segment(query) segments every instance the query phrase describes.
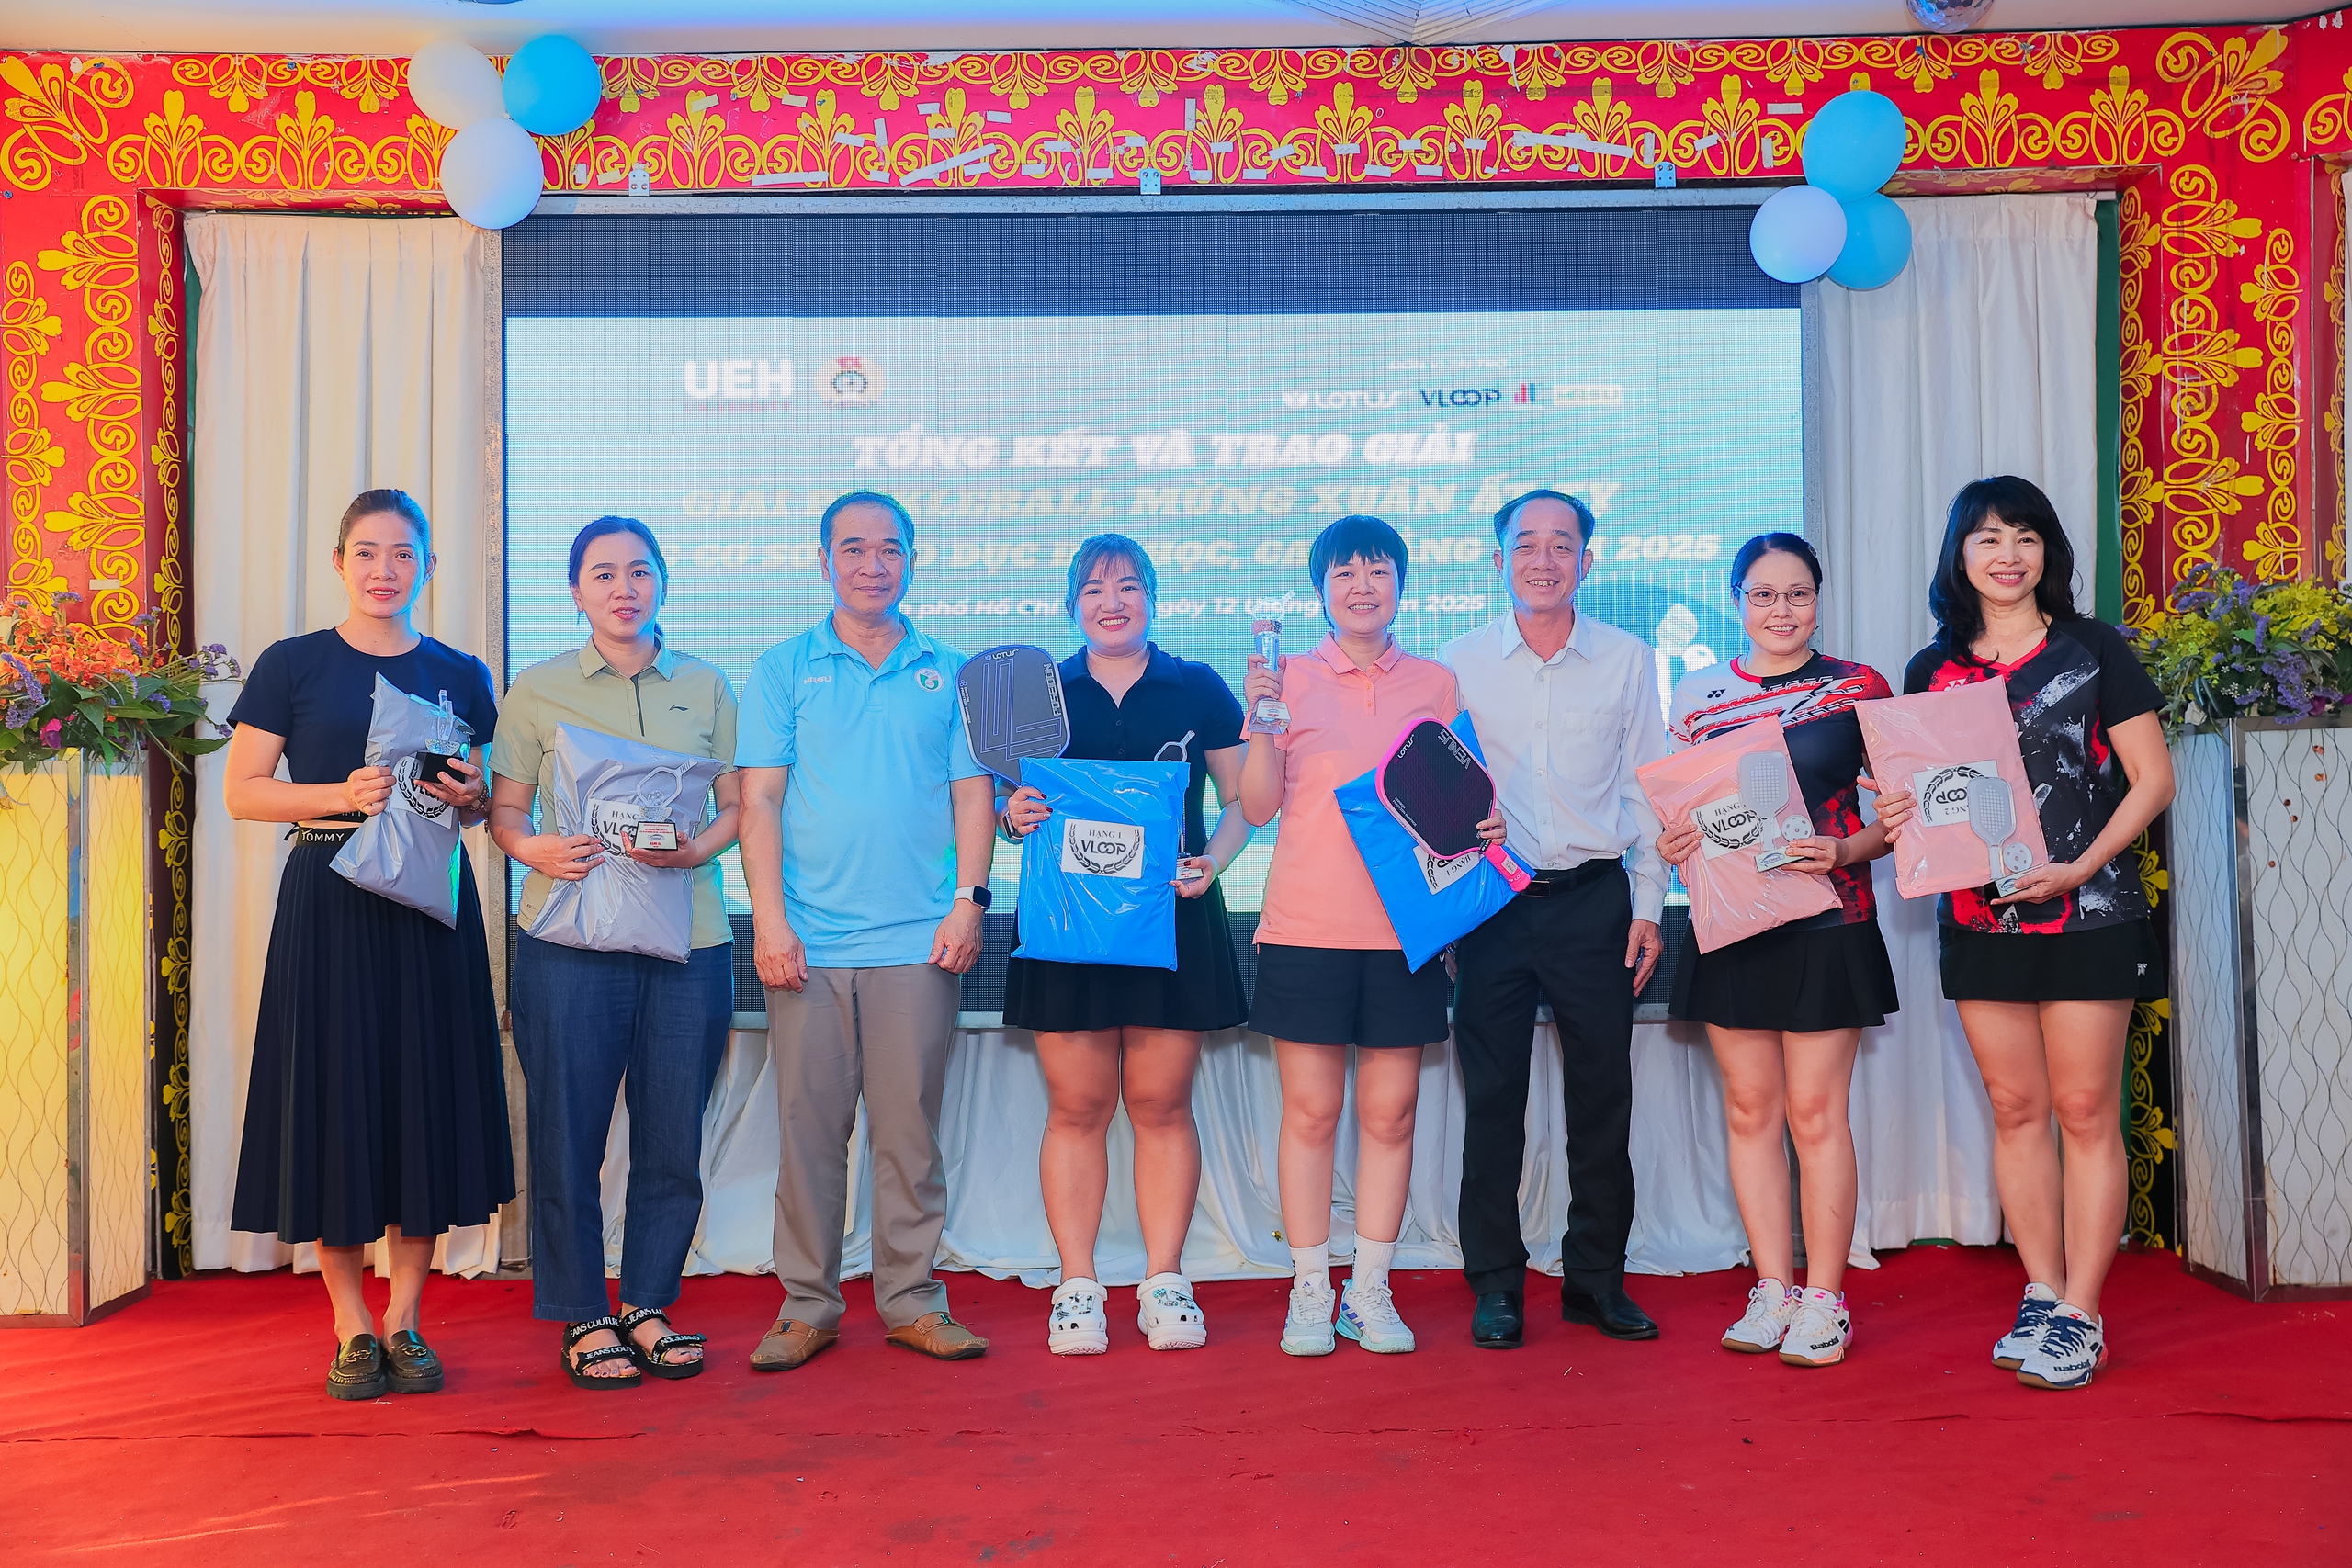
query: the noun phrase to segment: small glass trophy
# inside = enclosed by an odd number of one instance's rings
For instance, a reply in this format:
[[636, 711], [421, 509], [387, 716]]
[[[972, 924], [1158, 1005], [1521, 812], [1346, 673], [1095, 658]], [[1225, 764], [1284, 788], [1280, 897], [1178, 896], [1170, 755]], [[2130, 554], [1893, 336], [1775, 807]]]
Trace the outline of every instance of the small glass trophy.
[[[1280, 620], [1268, 618], [1252, 622], [1252, 653], [1262, 660], [1266, 669], [1279, 676], [1281, 671]], [[1277, 698], [1260, 698], [1250, 716], [1249, 728], [1252, 733], [1277, 734], [1286, 733], [1291, 716], [1287, 705]]]

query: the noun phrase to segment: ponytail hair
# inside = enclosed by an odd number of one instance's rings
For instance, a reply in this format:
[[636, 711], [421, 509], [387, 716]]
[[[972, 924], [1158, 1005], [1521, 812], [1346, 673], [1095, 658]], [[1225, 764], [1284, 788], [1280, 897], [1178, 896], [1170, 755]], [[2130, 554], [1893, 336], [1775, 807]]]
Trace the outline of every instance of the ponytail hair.
[[[666, 599], [670, 578], [665, 557], [657, 538], [648, 525], [639, 519], [616, 515], [604, 515], [591, 522], [576, 535], [568, 553], [568, 581], [576, 590], [585, 553], [590, 546], [599, 538], [620, 534], [631, 535], [644, 544], [660, 580], [662, 598]], [[667, 639], [656, 615], [650, 627], [658, 639]]]
[[422, 552], [431, 553], [431, 527], [424, 510], [411, 495], [397, 488], [375, 488], [361, 492], [349, 503], [339, 521], [336, 554], [340, 555], [355, 525], [363, 518], [379, 514], [392, 514], [402, 518], [412, 526]]

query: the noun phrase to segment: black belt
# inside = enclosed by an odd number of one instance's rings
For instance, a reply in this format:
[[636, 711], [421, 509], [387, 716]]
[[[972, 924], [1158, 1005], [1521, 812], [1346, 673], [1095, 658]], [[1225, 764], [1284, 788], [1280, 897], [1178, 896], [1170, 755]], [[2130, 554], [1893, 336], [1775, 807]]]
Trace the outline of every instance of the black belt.
[[333, 819], [317, 826], [297, 825], [289, 829], [285, 838], [300, 845], [341, 844], [367, 819], [363, 816], [344, 819]]
[[1601, 879], [1613, 874], [1623, 874], [1623, 863], [1616, 859], [1602, 857], [1589, 861], [1575, 867], [1563, 870], [1544, 870], [1531, 873], [1529, 885], [1518, 896], [1524, 897], [1548, 897]]

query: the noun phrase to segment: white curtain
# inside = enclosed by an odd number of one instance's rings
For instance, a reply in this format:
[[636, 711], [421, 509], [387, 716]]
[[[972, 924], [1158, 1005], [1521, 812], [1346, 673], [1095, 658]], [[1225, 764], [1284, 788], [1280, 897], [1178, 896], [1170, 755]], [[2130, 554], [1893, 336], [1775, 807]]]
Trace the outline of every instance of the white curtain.
[[[1043, 1212], [1036, 1163], [1046, 1102], [1033, 1038], [1027, 1031], [975, 1029], [957, 1035], [941, 1122], [950, 1198], [941, 1265], [1045, 1284], [1057, 1280], [1057, 1256]], [[1641, 1024], [1634, 1032], [1635, 1119], [1632, 1145], [1640, 1198], [1629, 1266], [1634, 1272], [1678, 1273], [1724, 1269], [1739, 1260], [1746, 1246], [1725, 1174], [1720, 1087], [1702, 1037], [1679, 1025]], [[1269, 1041], [1241, 1030], [1208, 1036], [1193, 1095], [1204, 1150], [1202, 1188], [1183, 1255], [1184, 1272], [1197, 1280], [1287, 1274], [1290, 1265], [1275, 1188], [1274, 1152], [1282, 1100]], [[764, 1032], [735, 1032], [704, 1121], [705, 1215], [687, 1264], [691, 1273], [769, 1271], [778, 1138], [774, 1084]], [[1397, 1261], [1415, 1269], [1459, 1268], [1457, 1217], [1464, 1100], [1450, 1043], [1425, 1051], [1413, 1177]], [[1555, 1038], [1548, 1022], [1538, 1027], [1521, 1202], [1523, 1237], [1536, 1268], [1557, 1272], [1567, 1203], [1562, 1087]], [[1131, 1135], [1122, 1113], [1110, 1133], [1111, 1179], [1096, 1262], [1105, 1283], [1134, 1283], [1145, 1276], [1145, 1258], [1133, 1199]], [[607, 1146], [603, 1191], [608, 1269], [617, 1271], [626, 1213], [628, 1119], [620, 1107]], [[859, 1275], [870, 1265], [869, 1166], [861, 1125], [851, 1144], [854, 1182], [843, 1270]], [[1331, 1242], [1337, 1258], [1352, 1256], [1352, 1110], [1340, 1135]]]
[[[2076, 600], [2088, 608], [2094, 590], [2097, 231], [2091, 197], [1998, 196], [1905, 200], [1915, 238], [1911, 265], [1885, 288], [1859, 294], [1827, 283], [1807, 288], [1807, 467], [1815, 505], [1812, 527], [1827, 578], [1822, 640], [1825, 651], [1876, 666], [1899, 692], [1905, 664], [1934, 634], [1925, 598], [1951, 499], [1963, 483], [1993, 474], [2019, 474], [2045, 490], [2066, 529], [2081, 570]], [[1879, 908], [1905, 1006], [1883, 1028], [1865, 1033], [1850, 1105], [1861, 1175], [1856, 1247], [1898, 1247], [1924, 1235], [1983, 1244], [1999, 1240], [2003, 1226], [1990, 1172], [1991, 1112], [1952, 1007], [1941, 999], [1933, 901], [1901, 899], [1883, 860], [1876, 867]]]
[[[416, 607], [417, 629], [478, 656], [494, 649], [486, 569], [485, 430], [486, 301], [492, 255], [481, 232], [458, 220], [195, 214], [187, 220], [187, 247], [199, 278], [192, 449], [196, 636], [249, 661], [272, 641], [339, 623], [348, 604], [329, 560], [341, 512], [359, 491], [387, 485], [410, 491], [433, 520], [438, 568]], [[230, 821], [221, 803], [220, 758], [200, 760], [194, 825], [190, 1076], [192, 1220], [198, 1268], [315, 1267], [312, 1247], [287, 1248], [274, 1235], [232, 1232], [229, 1224], [259, 987], [284, 848], [282, 827]], [[496, 1221], [446, 1238], [443, 1266], [471, 1270], [497, 1265]], [[468, 844], [479, 870], [488, 860], [478, 832]]]

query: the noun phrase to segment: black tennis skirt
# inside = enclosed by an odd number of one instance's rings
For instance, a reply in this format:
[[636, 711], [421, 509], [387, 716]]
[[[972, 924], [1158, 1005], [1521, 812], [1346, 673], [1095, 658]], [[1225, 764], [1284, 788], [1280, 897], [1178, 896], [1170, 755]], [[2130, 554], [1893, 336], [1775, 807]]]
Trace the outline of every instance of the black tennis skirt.
[[2051, 932], [1991, 932], [1939, 924], [1941, 988], [1947, 999], [2032, 1002], [2075, 1000], [2153, 1000], [2167, 995], [2167, 958], [2149, 919], [2143, 919], [2071, 931]]
[[1004, 1024], [1047, 1032], [1071, 1032], [1128, 1027], [1208, 1031], [1238, 1027], [1249, 1014], [1221, 887], [1214, 883], [1199, 898], [1176, 897], [1174, 910], [1177, 969], [1082, 964], [1012, 957], [1006, 970]]
[[297, 841], [285, 865], [266, 961], [232, 1210], [232, 1228], [336, 1246], [372, 1243], [394, 1224], [412, 1238], [484, 1222], [515, 1192], [498, 1029], [481, 908], [470, 872], [459, 877], [457, 929], [354, 886], [331, 869], [338, 843]]
[[1687, 927], [1668, 1010], [1671, 1018], [1733, 1029], [1813, 1032], [1878, 1026], [1900, 1008], [1895, 982], [1881, 930], [1874, 919], [1832, 926], [1775, 928], [1703, 954]]

